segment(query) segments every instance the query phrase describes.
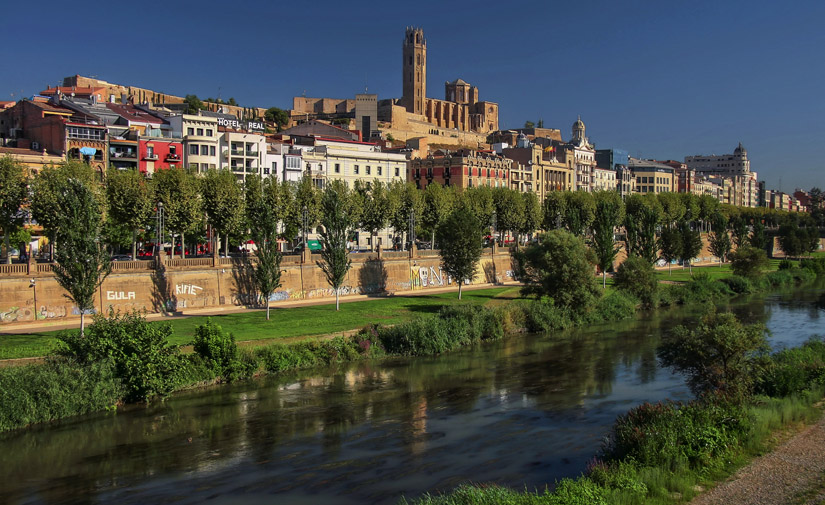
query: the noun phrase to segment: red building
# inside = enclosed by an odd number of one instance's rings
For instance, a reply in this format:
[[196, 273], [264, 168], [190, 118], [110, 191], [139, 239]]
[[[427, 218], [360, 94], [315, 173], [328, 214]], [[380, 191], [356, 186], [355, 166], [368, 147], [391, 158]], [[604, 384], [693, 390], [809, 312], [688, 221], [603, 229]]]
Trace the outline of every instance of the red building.
[[509, 183], [509, 172], [513, 161], [498, 155], [491, 151], [462, 149], [454, 152], [440, 150], [424, 158], [416, 158], [410, 161], [409, 181], [416, 183], [417, 188], [424, 190], [428, 184], [436, 183], [447, 186], [455, 186], [461, 189], [477, 186], [485, 185], [493, 187], [507, 187]]
[[139, 140], [139, 169], [142, 174], [151, 174], [158, 170], [173, 168], [182, 165], [182, 155], [183, 151], [182, 142], [178, 139], [174, 139], [159, 137], [147, 137], [141, 136]]

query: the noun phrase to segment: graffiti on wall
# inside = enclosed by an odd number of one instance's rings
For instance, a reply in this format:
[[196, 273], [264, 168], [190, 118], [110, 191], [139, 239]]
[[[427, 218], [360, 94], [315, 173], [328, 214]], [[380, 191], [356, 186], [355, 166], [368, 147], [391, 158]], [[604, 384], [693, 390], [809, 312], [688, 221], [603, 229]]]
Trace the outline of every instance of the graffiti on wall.
[[33, 315], [32, 310], [26, 307], [11, 307], [4, 311], [0, 311], [0, 321], [5, 322], [28, 321], [33, 319]]
[[131, 291], [130, 292], [116, 291], [106, 291], [106, 299], [110, 301], [125, 300], [135, 300], [136, 298], [135, 292]]
[[432, 266], [428, 268], [424, 266], [411, 266], [410, 283], [411, 289], [414, 289], [433, 286], [443, 286], [452, 284], [452, 280], [450, 276], [445, 274], [440, 267], [437, 268]]
[[185, 294], [196, 295], [200, 293], [198, 292], [203, 290], [202, 287], [192, 284], [177, 284], [175, 287], [175, 295], [181, 295]]

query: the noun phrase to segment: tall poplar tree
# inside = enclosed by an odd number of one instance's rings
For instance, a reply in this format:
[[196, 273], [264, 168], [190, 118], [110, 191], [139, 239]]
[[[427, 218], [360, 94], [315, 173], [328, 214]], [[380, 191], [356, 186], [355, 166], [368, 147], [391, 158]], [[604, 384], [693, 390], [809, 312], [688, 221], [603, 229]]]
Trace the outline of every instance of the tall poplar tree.
[[246, 178], [245, 203], [246, 221], [251, 235], [256, 247], [256, 261], [253, 262], [251, 257], [247, 257], [247, 266], [253, 269], [259, 300], [265, 303], [267, 321], [270, 320], [270, 298], [277, 288], [281, 286], [281, 261], [282, 257], [278, 245], [278, 228], [283, 216], [282, 189], [275, 178], [271, 177], [261, 180], [258, 176]]
[[322, 217], [321, 221], [322, 229], [320, 236], [321, 240], [321, 260], [317, 264], [322, 270], [328, 282], [335, 292], [336, 302], [336, 311], [339, 311], [339, 303], [340, 289], [351, 266], [351, 262], [346, 246], [348, 237], [353, 223], [348, 212], [349, 191], [343, 181], [333, 181], [325, 188], [321, 201]]
[[65, 180], [57, 192], [55, 204], [63, 216], [63, 222], [56, 236], [59, 245], [55, 257], [54, 273], [56, 281], [68, 292], [67, 298], [73, 301], [79, 310], [81, 319], [80, 332], [84, 336], [85, 314], [94, 308], [94, 294], [111, 270], [110, 258], [101, 239], [102, 219], [100, 205], [91, 189], [79, 179], [72, 178]]
[[229, 249], [229, 235], [238, 231], [243, 227], [244, 209], [244, 199], [243, 188], [235, 175], [230, 170], [224, 169], [219, 170], [209, 169], [202, 180], [203, 207], [207, 217], [207, 221], [218, 234], [224, 236], [224, 250], [228, 255]]
[[[185, 234], [194, 232], [202, 222], [202, 201], [200, 195], [200, 186], [199, 181], [190, 169], [178, 168], [156, 171], [152, 177], [154, 194], [163, 205], [166, 227], [173, 233], [180, 234], [182, 247], [181, 254], [185, 258], [184, 250], [185, 246]], [[171, 256], [174, 257], [174, 243]]]
[[24, 166], [8, 155], [0, 158], [0, 227], [3, 231], [6, 256], [6, 262], [11, 264], [10, 243], [10, 236], [22, 224], [23, 220], [22, 206], [28, 201], [28, 190]]
[[109, 217], [117, 224], [124, 227], [131, 231], [132, 253], [132, 259], [137, 259], [137, 235], [139, 230], [145, 226], [151, 215], [154, 207], [150, 183], [138, 170], [124, 170], [110, 169], [107, 175], [106, 186], [106, 196]]
[[623, 203], [619, 194], [615, 191], [601, 191], [594, 194], [595, 204], [595, 216], [592, 224], [593, 232], [591, 245], [596, 257], [597, 263], [603, 275], [603, 289], [606, 288], [606, 272], [610, 269], [620, 248], [615, 242], [615, 231], [622, 221], [624, 212]]
[[436, 232], [444, 271], [454, 279], [458, 285], [458, 297], [460, 301], [462, 294], [462, 286], [465, 280], [473, 278], [482, 252], [481, 234], [483, 229], [481, 222], [467, 206], [461, 205], [453, 210], [439, 225]]

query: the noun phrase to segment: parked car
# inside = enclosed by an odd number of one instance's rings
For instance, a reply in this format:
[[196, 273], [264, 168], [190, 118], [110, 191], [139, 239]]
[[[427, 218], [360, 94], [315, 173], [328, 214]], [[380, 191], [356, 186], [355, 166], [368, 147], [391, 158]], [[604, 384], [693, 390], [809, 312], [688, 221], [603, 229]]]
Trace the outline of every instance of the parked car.
[[131, 261], [133, 257], [129, 254], [120, 254], [118, 255], [113, 255], [111, 258], [112, 261]]

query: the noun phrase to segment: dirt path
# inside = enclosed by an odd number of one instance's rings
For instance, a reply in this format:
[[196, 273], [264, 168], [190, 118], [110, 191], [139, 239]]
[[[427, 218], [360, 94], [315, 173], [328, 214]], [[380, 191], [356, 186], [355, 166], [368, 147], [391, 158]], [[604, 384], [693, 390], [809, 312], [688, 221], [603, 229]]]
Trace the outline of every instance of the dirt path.
[[[815, 424], [806, 428], [779, 446], [773, 451], [755, 460], [747, 466], [741, 469], [725, 482], [691, 501], [689, 505], [765, 505], [818, 504], [823, 497], [821, 490], [823, 472], [825, 472], [825, 416]], [[808, 492], [808, 500], [802, 498]]]

